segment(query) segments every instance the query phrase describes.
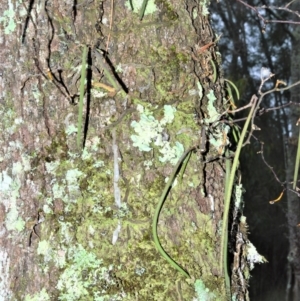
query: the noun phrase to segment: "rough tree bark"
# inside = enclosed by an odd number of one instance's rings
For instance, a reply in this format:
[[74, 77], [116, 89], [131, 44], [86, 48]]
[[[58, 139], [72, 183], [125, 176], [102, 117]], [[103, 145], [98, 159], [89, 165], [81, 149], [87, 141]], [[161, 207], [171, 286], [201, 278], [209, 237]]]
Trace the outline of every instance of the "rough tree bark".
[[[218, 66], [220, 60], [212, 43], [216, 38], [211, 29], [207, 13], [206, 1], [148, 1], [144, 19], [140, 21], [139, 10], [142, 1], [59, 1], [55, 0], [37, 1], [26, 2], [9, 1], [1, 6], [1, 104], [1, 166], [0, 189], [1, 197], [0, 300], [226, 300], [223, 271], [219, 269], [225, 170], [224, 151], [229, 142], [224, 123], [218, 122], [209, 125], [228, 105], [220, 71], [214, 71], [213, 65]], [[239, 300], [247, 300], [247, 281], [250, 269], [258, 256], [247, 240], [245, 218], [241, 218], [241, 201], [238, 207], [232, 208], [231, 229], [232, 294]], [[198, 147], [180, 173], [167, 197], [159, 219], [158, 229], [161, 243], [170, 256], [188, 272], [191, 278], [184, 277], [156, 251], [151, 232], [152, 217], [167, 180], [182, 152], [192, 146]], [[76, 141], [78, 102], [82, 51], [84, 44], [88, 46], [88, 65], [84, 119], [83, 149], [77, 148]], [[241, 200], [241, 185], [235, 194], [237, 201]], [[200, 47], [210, 44], [206, 50]]]

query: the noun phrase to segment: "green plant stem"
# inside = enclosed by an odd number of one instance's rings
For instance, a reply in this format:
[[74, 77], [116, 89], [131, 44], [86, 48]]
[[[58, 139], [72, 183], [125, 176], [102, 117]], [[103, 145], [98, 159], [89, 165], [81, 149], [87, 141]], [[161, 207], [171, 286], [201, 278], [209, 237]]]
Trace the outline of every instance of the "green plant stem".
[[300, 128], [299, 128], [298, 145], [296, 157], [295, 166], [293, 181], [293, 188], [295, 191], [297, 184], [297, 179], [299, 171], [300, 155]]
[[139, 16], [140, 20], [141, 20], [143, 19], [146, 8], [148, 1], [149, 0], [143, 0], [142, 7], [141, 5]]
[[163, 191], [156, 208], [153, 219], [152, 226], [152, 230], [154, 242], [157, 249], [162, 256], [167, 260], [170, 265], [176, 269], [183, 275], [188, 278], [190, 278], [190, 275], [171, 258], [165, 251], [161, 245], [158, 237], [157, 228], [160, 212], [162, 208], [171, 187], [174, 181], [182, 163], [183, 163], [187, 156], [189, 156], [191, 152], [196, 148], [192, 147], [187, 150], [183, 154], [178, 161], [171, 174], [168, 181], [165, 186]]
[[[233, 87], [236, 93], [237, 99], [238, 101], [240, 98], [240, 96], [239, 91], [235, 84], [231, 81], [227, 79], [224, 79], [224, 81], [225, 81]], [[234, 99], [231, 92], [230, 93], [230, 94], [232, 98], [233, 103], [234, 103]]]
[[81, 75], [80, 82], [80, 89], [79, 108], [78, 116], [77, 135], [77, 146], [79, 150], [82, 146], [82, 127], [83, 103], [85, 88], [86, 72], [86, 68], [87, 50], [88, 48], [85, 44], [84, 47], [82, 55]]
[[239, 158], [240, 154], [247, 131], [247, 129], [252, 118], [256, 103], [256, 97], [251, 100], [252, 104], [251, 109], [248, 115], [240, 136], [233, 160], [232, 166], [231, 167], [230, 159], [226, 159], [226, 170], [225, 193], [224, 208], [222, 226], [220, 258], [220, 270], [224, 272], [226, 291], [228, 296], [231, 301], [230, 278], [228, 272], [227, 259], [228, 251], [227, 253], [228, 243], [228, 219], [229, 215], [230, 203], [234, 182], [235, 174], [238, 166]]
[[217, 77], [217, 73], [216, 66], [213, 60], [211, 59], [209, 60], [213, 68], [213, 81], [215, 84]]

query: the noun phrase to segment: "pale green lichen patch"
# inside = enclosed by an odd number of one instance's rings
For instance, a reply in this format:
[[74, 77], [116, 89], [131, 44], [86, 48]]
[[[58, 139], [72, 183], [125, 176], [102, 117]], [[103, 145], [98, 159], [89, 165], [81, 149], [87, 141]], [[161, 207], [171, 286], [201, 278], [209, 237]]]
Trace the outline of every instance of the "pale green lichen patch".
[[210, 0], [201, 0], [200, 3], [201, 9], [202, 7], [202, 15], [205, 16], [209, 15], [208, 5], [210, 4]]
[[208, 289], [210, 288], [207, 288], [201, 279], [197, 279], [195, 282], [195, 289], [197, 297], [196, 299], [193, 299], [193, 301], [216, 301], [221, 299], [217, 299], [215, 294]]
[[162, 156], [159, 156], [159, 161], [163, 163], [168, 162], [169, 162], [173, 165], [175, 165], [180, 157], [183, 153], [184, 151], [184, 147], [180, 142], [176, 141], [174, 146], [172, 148], [169, 143], [166, 143], [160, 150], [160, 151], [162, 154]]
[[67, 170], [66, 175], [66, 183], [70, 194], [71, 193], [78, 193], [79, 189], [79, 186], [78, 181], [83, 175], [83, 173], [82, 172], [77, 169], [79, 168], [75, 168]]
[[[52, 191], [54, 199], [62, 199], [66, 204], [65, 210], [70, 212], [72, 204], [76, 203], [78, 198], [82, 195], [80, 195], [79, 179], [85, 176], [78, 168], [74, 168], [72, 162], [61, 164], [61, 161], [54, 161], [45, 164], [47, 172], [57, 176], [58, 172], [62, 177], [60, 181], [54, 180], [52, 187]], [[50, 199], [48, 199], [48, 203], [52, 203]]]
[[212, 123], [216, 121], [220, 118], [220, 114], [217, 111], [215, 107], [214, 103], [216, 99], [215, 95], [214, 94], [213, 90], [209, 90], [209, 93], [206, 95], [208, 99], [208, 103], [207, 107], [208, 113], [208, 117], [203, 121], [207, 124], [208, 124]]
[[[9, 231], [14, 230], [19, 232], [23, 230], [25, 226], [25, 222], [19, 215], [19, 207], [17, 204], [17, 200], [19, 196], [21, 185], [21, 180], [16, 177], [13, 178], [9, 176], [7, 168], [0, 175], [0, 190], [2, 201], [6, 208], [7, 213], [5, 221], [6, 227]], [[17, 163], [13, 166], [15, 167], [15, 171], [21, 167]]]
[[219, 126], [215, 128], [214, 132], [209, 134], [209, 141], [212, 146], [216, 149], [219, 155], [220, 155], [224, 154], [226, 147], [229, 143], [228, 134], [230, 130], [230, 126], [223, 124], [219, 124]]
[[46, 240], [40, 240], [38, 246], [37, 251], [38, 255], [43, 255], [44, 257], [44, 261], [47, 262], [51, 260], [52, 258], [52, 250], [50, 244], [50, 242]]
[[223, 123], [219, 123], [218, 120], [219, 120], [221, 115], [217, 110], [215, 106], [215, 102], [216, 98], [214, 94], [213, 90], [209, 90], [209, 93], [206, 95], [208, 99], [207, 110], [207, 116], [204, 120], [204, 124], [208, 125], [214, 123], [214, 131], [209, 133], [209, 141], [210, 143], [218, 153], [220, 155], [224, 154], [225, 148], [229, 143], [228, 134], [230, 130], [230, 126], [227, 125]]
[[10, 34], [15, 30], [16, 26], [15, 19], [14, 21], [15, 15], [15, 9], [13, 4], [11, 0], [9, 0], [8, 3], [8, 9], [4, 11], [3, 15], [4, 16], [0, 17], [0, 23], [2, 23], [4, 27], [4, 33], [8, 35], [9, 34]]
[[148, 116], [146, 114], [142, 113], [140, 116], [140, 118], [139, 122], [133, 121], [131, 124], [131, 126], [134, 130], [136, 134], [135, 135], [131, 135], [131, 139], [133, 143], [133, 146], [138, 147], [140, 151], [144, 151], [148, 152], [153, 148], [149, 145], [154, 141], [155, 141], [161, 137], [162, 128], [160, 127], [159, 123], [152, 115]]
[[34, 295], [26, 295], [25, 300], [26, 301], [50, 301], [51, 299], [47, 292], [45, 288], [43, 288], [40, 292]]
[[[135, 13], [139, 13], [142, 6], [144, 0], [128, 0], [125, 2], [125, 6], [129, 9], [131, 10], [132, 8]], [[154, 13], [156, 10], [157, 12], [157, 7], [155, 3], [155, 0], [148, 0], [146, 7], [146, 9], [144, 15], [146, 15]]]
[[201, 101], [203, 97], [203, 88], [200, 82], [198, 81], [197, 80], [197, 84], [199, 99], [199, 101]]
[[[113, 268], [113, 265], [106, 267], [103, 264], [102, 260], [97, 258], [95, 254], [86, 250], [82, 245], [78, 244], [69, 247], [67, 251], [61, 250], [56, 251], [51, 247], [49, 242], [45, 241], [40, 241], [38, 248], [38, 254], [44, 255], [44, 259], [48, 264], [51, 260], [60, 268], [64, 269], [58, 280], [56, 287], [59, 292], [58, 300], [66, 301], [87, 300], [101, 301], [110, 300], [122, 300], [125, 294], [120, 288], [118, 292], [112, 294], [108, 294], [108, 291], [111, 284], [115, 285], [114, 279], [110, 275]], [[30, 301], [35, 300], [50, 300], [47, 292], [44, 290], [33, 296], [26, 295], [26, 300]], [[57, 257], [64, 257], [63, 261], [58, 262]]]
[[176, 110], [177, 109], [169, 105], [164, 105], [164, 115], [162, 119], [158, 120], [153, 116], [152, 112], [142, 106], [138, 103], [137, 108], [140, 113], [140, 121], [131, 121], [131, 126], [134, 130], [135, 134], [131, 135], [131, 139], [133, 143], [133, 146], [138, 147], [140, 151], [144, 151], [147, 152], [152, 151], [153, 147], [157, 147], [162, 155], [158, 157], [162, 163], [169, 162], [174, 165], [177, 163], [178, 159], [182, 154], [184, 150], [183, 146], [180, 142], [176, 141], [174, 146], [169, 142], [168, 135], [166, 131], [166, 126], [172, 123], [175, 117]]
[[41, 241], [40, 241], [38, 245], [37, 252], [40, 255], [48, 255], [50, 248], [51, 250], [50, 245], [48, 241], [43, 240]]
[[[21, 118], [17, 118], [16, 115], [15, 111], [10, 108], [5, 108], [5, 106], [4, 106], [0, 108], [0, 113], [2, 117], [1, 122], [2, 128], [6, 130], [4, 131], [8, 134], [12, 134], [17, 130], [19, 126], [22, 122], [22, 120]], [[18, 143], [18, 141], [17, 141], [13, 143]], [[5, 104], [8, 105], [9, 107], [9, 104]]]
[[106, 282], [107, 288], [109, 287], [110, 282], [113, 282], [109, 274], [112, 267], [107, 268], [102, 264], [102, 260], [98, 259], [94, 253], [86, 251], [80, 244], [69, 248], [68, 253], [68, 264], [58, 280], [57, 287], [60, 292], [59, 300], [66, 301], [71, 301], [82, 300], [92, 295], [94, 297], [88, 300], [121, 300], [124, 295], [125, 295], [121, 288], [118, 293], [112, 295], [108, 295], [104, 286], [101, 286], [101, 282]]

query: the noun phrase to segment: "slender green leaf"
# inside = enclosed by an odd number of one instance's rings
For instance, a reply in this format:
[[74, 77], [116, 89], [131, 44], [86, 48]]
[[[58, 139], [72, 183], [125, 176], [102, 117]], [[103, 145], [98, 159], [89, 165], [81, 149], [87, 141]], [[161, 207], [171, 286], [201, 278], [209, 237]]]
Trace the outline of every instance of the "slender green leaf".
[[298, 145], [296, 158], [294, 174], [293, 183], [293, 189], [297, 188], [296, 187], [298, 174], [299, 172], [300, 155], [300, 128], [299, 128]]
[[80, 91], [79, 108], [78, 117], [77, 136], [77, 146], [79, 150], [82, 146], [82, 127], [83, 103], [85, 88], [86, 73], [86, 69], [87, 51], [88, 47], [85, 45], [83, 50], [82, 57], [81, 75], [80, 84]]

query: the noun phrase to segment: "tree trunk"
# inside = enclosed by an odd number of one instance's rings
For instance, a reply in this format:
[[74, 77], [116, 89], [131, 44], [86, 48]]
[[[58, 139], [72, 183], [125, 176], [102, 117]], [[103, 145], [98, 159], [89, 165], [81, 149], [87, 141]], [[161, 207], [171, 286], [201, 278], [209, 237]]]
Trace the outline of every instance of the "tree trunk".
[[[1, 150], [1, 227], [0, 300], [226, 300], [224, 274], [220, 266], [220, 255], [225, 169], [224, 151], [229, 142], [226, 134], [228, 130], [217, 118], [227, 104], [220, 73], [215, 83], [216, 72], [212, 66], [220, 64], [212, 43], [215, 39], [209, 23], [206, 6], [197, 4], [195, 0], [179, 1], [148, 1], [144, 17], [140, 12], [141, 1], [86, 1], [80, 2], [49, 0], [25, 4], [15, 1], [2, 5], [1, 69]], [[257, 255], [252, 248], [249, 256], [245, 219], [241, 215], [240, 206], [233, 208], [230, 244], [232, 248], [232, 294], [238, 300], [248, 300], [247, 289], [248, 272]], [[84, 46], [88, 46], [83, 133], [77, 137], [79, 96], [82, 53]], [[164, 202], [158, 221], [158, 236], [163, 248], [175, 262], [172, 267], [156, 249], [158, 242], [154, 243], [151, 228], [159, 202]], [[182, 154], [191, 147], [197, 148], [186, 160], [171, 188], [166, 187], [166, 180], [176, 174], [175, 166]], [[241, 202], [241, 184], [235, 191], [235, 198]]]
[[[300, 247], [299, 243], [300, 239], [300, 229], [298, 225], [300, 221], [299, 206], [299, 197], [295, 191], [290, 190], [291, 185], [287, 191], [288, 205], [288, 211], [287, 215], [289, 228], [289, 252], [288, 259], [289, 263], [288, 272], [287, 301], [294, 301], [299, 300], [300, 296]], [[300, 111], [298, 107], [294, 107], [289, 111], [290, 123], [290, 135], [286, 142], [286, 178], [288, 185], [292, 183], [294, 174], [299, 128], [296, 124], [299, 119]], [[294, 38], [292, 48], [292, 57], [291, 82], [296, 82], [300, 79], [300, 74], [299, 70], [300, 66], [300, 54], [299, 50], [300, 40], [300, 28], [296, 26], [293, 32]], [[291, 102], [299, 103], [299, 98], [300, 88], [299, 85], [291, 90]], [[298, 2], [295, 2], [293, 9], [296, 11], [300, 8]]]

